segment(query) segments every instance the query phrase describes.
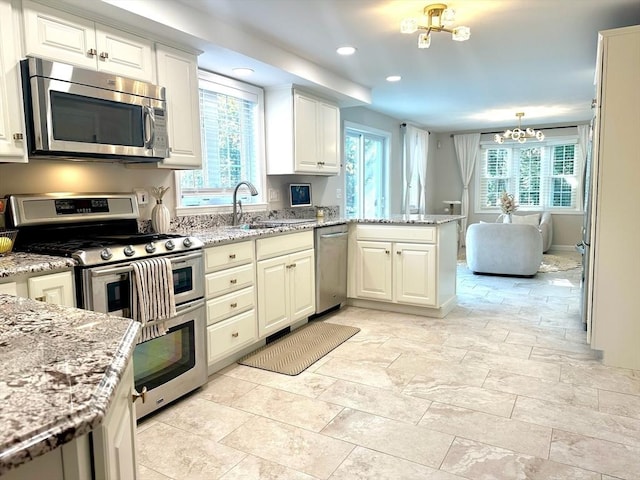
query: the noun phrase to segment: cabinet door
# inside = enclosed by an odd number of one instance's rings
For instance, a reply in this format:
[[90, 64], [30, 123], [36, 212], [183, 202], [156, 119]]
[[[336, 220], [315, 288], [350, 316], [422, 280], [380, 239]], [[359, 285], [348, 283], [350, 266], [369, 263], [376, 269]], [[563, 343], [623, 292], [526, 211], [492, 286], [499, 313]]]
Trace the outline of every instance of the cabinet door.
[[318, 145], [317, 122], [317, 101], [299, 94], [295, 94], [294, 99], [294, 144], [295, 168], [296, 172], [307, 172], [314, 173], [318, 171]]
[[75, 306], [73, 282], [72, 273], [68, 271], [59, 273], [51, 274], [34, 277], [28, 279], [28, 284], [29, 298], [54, 304], [69, 306]]
[[394, 280], [395, 300], [400, 303], [407, 303], [417, 305], [436, 305], [436, 245], [395, 243], [393, 247], [395, 260], [394, 271]]
[[339, 110], [336, 106], [320, 102], [318, 105], [318, 124], [320, 140], [319, 143], [320, 171], [323, 173], [338, 173], [340, 165], [340, 151]]
[[27, 162], [26, 147], [26, 137], [24, 125], [24, 116], [21, 101], [22, 96], [20, 84], [19, 59], [19, 50], [17, 44], [17, 28], [14, 28], [11, 3], [2, 1], [0, 5], [0, 58], [0, 162]]
[[286, 327], [289, 323], [289, 310], [288, 301], [289, 295], [288, 276], [289, 266], [288, 256], [282, 256], [257, 262], [258, 318], [259, 332], [259, 336], [262, 337]]
[[95, 25], [92, 21], [38, 4], [25, 0], [23, 2], [25, 46], [27, 55], [39, 56], [92, 69], [96, 69], [96, 55], [89, 52], [96, 50], [95, 39]]
[[309, 316], [315, 313], [315, 266], [314, 249], [289, 255], [289, 276], [290, 308], [290, 323]]
[[134, 78], [150, 82], [154, 81], [154, 68], [153, 43], [143, 38], [101, 25], [96, 25], [96, 45], [98, 56], [97, 69], [105, 72]]
[[134, 383], [133, 376], [133, 363], [131, 360], [126, 369], [107, 413], [101, 425], [93, 431], [93, 450], [96, 480], [134, 480], [138, 478], [136, 459], [136, 416], [135, 407], [131, 396]]
[[157, 45], [157, 66], [158, 84], [166, 88], [168, 119], [168, 127], [170, 146], [170, 158], [163, 160], [159, 166], [169, 168], [182, 168], [199, 169], [202, 165], [198, 79], [197, 64], [197, 56], [161, 45]]
[[356, 253], [356, 293], [357, 297], [379, 300], [392, 301], [392, 259], [391, 254], [392, 244], [389, 242], [380, 242], [358, 241]]

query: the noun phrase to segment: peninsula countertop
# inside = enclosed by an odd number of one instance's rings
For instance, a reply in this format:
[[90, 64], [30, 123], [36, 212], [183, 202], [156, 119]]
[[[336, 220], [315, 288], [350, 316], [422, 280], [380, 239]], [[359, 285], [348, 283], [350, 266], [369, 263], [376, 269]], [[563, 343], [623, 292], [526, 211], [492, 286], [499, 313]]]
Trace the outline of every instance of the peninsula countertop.
[[0, 401], [2, 405], [0, 415], [0, 476], [7, 471], [89, 432], [101, 424], [135, 346], [141, 324], [131, 320], [75, 308], [59, 306], [13, 296], [0, 294]]

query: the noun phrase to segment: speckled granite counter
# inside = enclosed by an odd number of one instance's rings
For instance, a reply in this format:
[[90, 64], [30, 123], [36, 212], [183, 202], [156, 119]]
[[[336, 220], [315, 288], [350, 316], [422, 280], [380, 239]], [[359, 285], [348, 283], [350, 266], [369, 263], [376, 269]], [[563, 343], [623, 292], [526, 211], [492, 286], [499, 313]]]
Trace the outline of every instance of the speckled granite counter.
[[0, 426], [0, 476], [5, 472], [89, 432], [101, 423], [109, 407], [113, 395], [135, 346], [140, 324], [127, 319], [0, 294]]
[[28, 253], [14, 252], [5, 256], [0, 256], [0, 278], [13, 276], [23, 274], [35, 273], [72, 267], [76, 265], [75, 261], [70, 258], [33, 254]]
[[[203, 241], [206, 247], [267, 236], [312, 229], [323, 226], [329, 226], [347, 223], [365, 223], [396, 224], [437, 225], [456, 221], [466, 217], [458, 215], [392, 215], [384, 218], [345, 219], [341, 218], [319, 221], [310, 220], [306, 223], [288, 224], [265, 228], [257, 228], [260, 224], [253, 224], [250, 229], [247, 225], [234, 227], [226, 226], [195, 228], [187, 230], [180, 230], [179, 233], [195, 236]], [[279, 223], [276, 218], [269, 221], [273, 224]]]

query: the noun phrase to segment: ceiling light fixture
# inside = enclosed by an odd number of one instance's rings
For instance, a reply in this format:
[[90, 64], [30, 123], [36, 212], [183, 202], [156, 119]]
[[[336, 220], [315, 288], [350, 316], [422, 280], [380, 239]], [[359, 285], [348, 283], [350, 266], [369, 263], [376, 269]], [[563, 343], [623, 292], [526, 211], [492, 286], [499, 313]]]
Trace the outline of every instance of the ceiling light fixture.
[[389, 82], [397, 82], [401, 80], [401, 76], [397, 75], [393, 75], [386, 77], [386, 79]]
[[235, 75], [242, 77], [250, 76], [254, 73], [254, 69], [241, 67], [239, 68], [233, 68], [232, 70]]
[[351, 46], [344, 46], [337, 48], [336, 52], [340, 55], [345, 56], [353, 55], [356, 51], [357, 50], [355, 47]]
[[506, 130], [502, 135], [497, 133], [494, 137], [494, 141], [502, 145], [507, 138], [521, 143], [525, 143], [527, 138], [535, 138], [540, 141], [544, 140], [545, 137], [542, 131], [536, 131], [531, 128], [521, 129], [521, 119], [524, 115], [524, 112], [519, 112], [515, 114], [518, 119], [518, 127], [511, 130]]
[[455, 16], [455, 11], [444, 4], [439, 3], [429, 5], [424, 8], [423, 12], [426, 19], [426, 25], [420, 25], [420, 20], [413, 18], [407, 18], [402, 20], [400, 29], [401, 33], [410, 34], [420, 30], [425, 30], [425, 33], [420, 33], [418, 37], [418, 48], [429, 48], [431, 40], [431, 31], [452, 33], [452, 39], [458, 41], [467, 41], [470, 37], [470, 27], [462, 26], [447, 28], [453, 23]]

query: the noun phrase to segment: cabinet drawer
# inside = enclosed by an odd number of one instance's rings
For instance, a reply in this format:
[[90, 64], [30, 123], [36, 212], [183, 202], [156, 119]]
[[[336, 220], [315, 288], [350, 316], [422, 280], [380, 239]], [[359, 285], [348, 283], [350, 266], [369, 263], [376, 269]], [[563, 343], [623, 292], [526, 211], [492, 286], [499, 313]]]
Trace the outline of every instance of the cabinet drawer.
[[356, 230], [357, 240], [389, 241], [435, 243], [437, 238], [436, 231], [438, 227], [416, 226], [403, 226], [381, 225], [358, 225]]
[[259, 239], [256, 242], [256, 253], [258, 261], [276, 256], [313, 248], [314, 242], [313, 230], [303, 231], [303, 232], [287, 234], [269, 238]]
[[216, 272], [205, 275], [205, 297], [210, 298], [229, 293], [253, 285], [255, 276], [254, 271], [254, 263], [249, 264]]
[[250, 309], [254, 307], [255, 303], [255, 290], [253, 286], [235, 292], [208, 300], [206, 304], [207, 308], [207, 324], [211, 325], [232, 316]]
[[249, 311], [207, 327], [208, 353], [208, 363], [210, 364], [231, 354], [236, 351], [249, 345], [257, 340], [257, 325], [255, 313], [255, 308]]
[[252, 241], [217, 246], [205, 249], [204, 253], [205, 263], [205, 272], [207, 273], [227, 268], [250, 263], [254, 260], [254, 245]]
[[5, 294], [17, 296], [17, 286], [16, 282], [10, 282], [6, 283], [0, 284], [0, 293]]

